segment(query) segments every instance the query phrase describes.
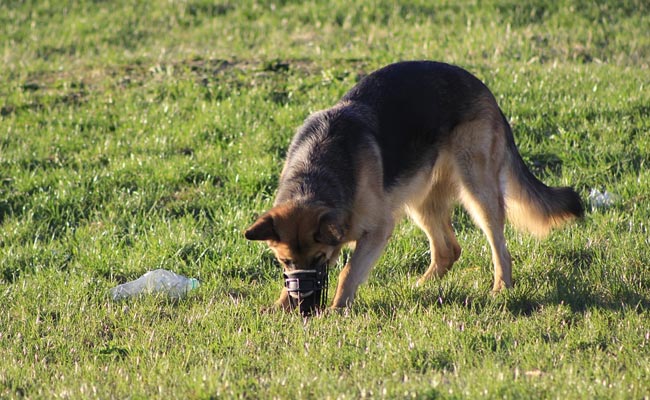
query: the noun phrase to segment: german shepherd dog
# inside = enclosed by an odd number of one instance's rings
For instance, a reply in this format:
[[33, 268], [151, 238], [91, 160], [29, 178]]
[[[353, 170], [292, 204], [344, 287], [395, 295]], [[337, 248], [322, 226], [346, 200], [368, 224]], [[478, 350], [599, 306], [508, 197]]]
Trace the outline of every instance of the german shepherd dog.
[[[349, 305], [384, 249], [397, 221], [405, 211], [426, 234], [430, 244], [431, 264], [418, 281], [418, 285], [433, 277], [442, 278], [459, 257], [461, 250], [452, 228], [451, 213], [455, 203], [460, 202], [487, 237], [491, 248], [494, 271], [493, 292], [512, 287], [511, 257], [506, 247], [504, 228], [506, 217], [516, 226], [542, 237], [554, 228], [583, 214], [582, 200], [571, 187], [547, 187], [529, 171], [517, 150], [510, 127], [489, 89], [476, 77], [459, 67], [437, 62], [413, 61], [389, 65], [366, 76], [333, 107], [309, 116], [293, 138], [281, 176], [274, 206], [245, 231], [246, 239], [266, 241], [286, 272], [311, 269], [316, 265], [336, 264], [342, 245], [353, 244], [355, 250], [341, 271], [332, 307], [337, 308]], [[291, 309], [288, 291], [284, 288], [275, 306]]]

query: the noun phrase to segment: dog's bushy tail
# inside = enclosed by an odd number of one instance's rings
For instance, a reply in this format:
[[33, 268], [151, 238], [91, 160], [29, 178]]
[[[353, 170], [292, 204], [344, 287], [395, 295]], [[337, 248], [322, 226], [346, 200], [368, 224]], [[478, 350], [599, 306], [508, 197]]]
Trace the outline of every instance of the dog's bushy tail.
[[526, 230], [538, 237], [544, 237], [553, 229], [573, 219], [580, 218], [584, 215], [584, 208], [580, 196], [570, 187], [549, 187], [537, 179], [526, 166], [517, 149], [511, 129], [506, 119], [502, 114], [505, 127], [509, 160], [506, 176], [505, 200], [508, 219], [515, 227]]

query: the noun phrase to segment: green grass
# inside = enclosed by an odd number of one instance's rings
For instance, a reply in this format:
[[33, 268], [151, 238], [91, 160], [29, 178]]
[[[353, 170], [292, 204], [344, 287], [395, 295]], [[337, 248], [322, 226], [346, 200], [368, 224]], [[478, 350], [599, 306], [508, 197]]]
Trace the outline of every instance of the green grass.
[[[288, 1], [51, 2], [0, 2], [0, 298], [0, 398], [570, 398], [650, 398], [650, 172], [650, 35], [650, 8], [642, 0], [602, 1], [418, 1]], [[434, 59], [460, 64], [488, 83], [512, 123], [522, 156], [547, 184], [574, 186], [585, 199], [593, 188], [614, 193], [618, 201], [608, 209], [591, 207], [584, 221], [538, 241], [507, 228], [507, 239], [514, 261], [515, 289], [492, 297], [490, 253], [483, 235], [460, 210], [454, 223], [464, 254], [448, 276], [416, 290], [412, 285], [428, 264], [428, 248], [422, 232], [403, 222], [350, 311], [303, 320], [298, 315], [259, 312], [274, 300], [281, 286], [280, 271], [267, 249], [245, 241], [241, 232], [271, 204], [284, 155], [294, 130], [310, 112], [330, 106], [363, 75], [390, 62], [407, 59]], [[174, 304], [155, 297], [114, 304], [107, 296], [110, 288], [160, 266], [201, 280], [203, 286], [187, 299]]]

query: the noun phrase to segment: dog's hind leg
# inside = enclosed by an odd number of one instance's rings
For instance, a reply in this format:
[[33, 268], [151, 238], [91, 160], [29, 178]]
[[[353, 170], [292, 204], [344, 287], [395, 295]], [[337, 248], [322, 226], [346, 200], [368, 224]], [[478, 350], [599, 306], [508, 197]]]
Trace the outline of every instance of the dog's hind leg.
[[460, 257], [461, 249], [458, 243], [452, 227], [451, 219], [454, 197], [454, 188], [447, 179], [434, 184], [429, 193], [419, 205], [411, 205], [407, 206], [407, 212], [414, 221], [426, 234], [430, 244], [431, 258], [430, 266], [417, 282], [418, 286], [423, 284], [426, 280], [436, 277], [440, 278], [446, 274], [456, 260]]
[[505, 161], [504, 155], [505, 149], [504, 138], [499, 132], [498, 127], [488, 121], [478, 120], [457, 128], [457, 137], [462, 138], [463, 144], [458, 144], [456, 148], [456, 171], [460, 185], [459, 191], [461, 202], [487, 237], [491, 247], [494, 270], [494, 279], [493, 292], [512, 287], [511, 257], [507, 249], [504, 235], [505, 215], [505, 204], [501, 178]]
[[493, 291], [499, 291], [504, 288], [512, 287], [511, 257], [507, 249], [504, 234], [504, 224], [505, 220], [504, 203], [502, 195], [491, 188], [482, 188], [477, 190], [474, 186], [467, 185], [463, 190], [462, 201], [465, 207], [469, 212], [475, 221], [486, 235], [491, 247], [494, 270], [494, 280]]

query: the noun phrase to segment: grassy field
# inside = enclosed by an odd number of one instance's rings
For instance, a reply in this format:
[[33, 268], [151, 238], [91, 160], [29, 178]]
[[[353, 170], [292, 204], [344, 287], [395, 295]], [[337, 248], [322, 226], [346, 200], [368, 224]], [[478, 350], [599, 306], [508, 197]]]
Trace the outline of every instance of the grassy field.
[[[650, 399], [650, 35], [650, 8], [645, 0], [515, 1], [341, 1], [74, 1], [0, 1], [0, 398], [543, 398]], [[416, 289], [414, 283], [430, 262], [425, 236], [409, 222], [402, 223], [351, 310], [304, 320], [293, 314], [259, 312], [274, 300], [282, 284], [280, 270], [263, 246], [245, 241], [241, 232], [271, 204], [286, 148], [295, 129], [309, 113], [330, 106], [362, 76], [392, 61], [429, 58], [463, 65], [488, 84], [511, 122], [523, 157], [538, 176], [552, 185], [573, 185], [586, 200], [586, 219], [541, 241], [507, 228], [507, 238], [514, 262], [515, 289], [491, 296], [492, 267], [486, 239], [460, 209], [453, 222], [464, 254], [447, 277]], [[114, 304], [107, 290], [157, 267], [198, 278], [203, 286], [188, 298], [175, 304], [156, 297]], [[613, 204], [605, 207], [587, 199], [592, 189], [612, 193]]]

